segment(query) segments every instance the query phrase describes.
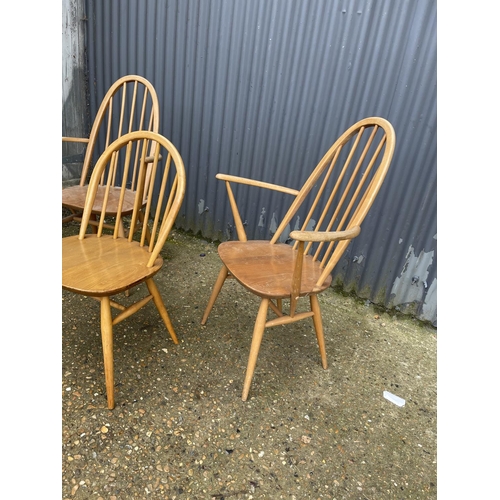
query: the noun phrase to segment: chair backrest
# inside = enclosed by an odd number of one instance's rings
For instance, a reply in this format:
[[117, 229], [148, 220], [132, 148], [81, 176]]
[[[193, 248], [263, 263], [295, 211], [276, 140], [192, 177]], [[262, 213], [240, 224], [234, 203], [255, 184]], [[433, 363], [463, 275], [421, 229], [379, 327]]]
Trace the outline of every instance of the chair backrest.
[[[186, 188], [186, 177], [183, 161], [175, 146], [166, 138], [156, 133], [147, 131], [135, 131], [122, 136], [109, 145], [96, 163], [89, 183], [79, 235], [79, 239], [85, 239], [94, 203], [102, 175], [105, 171], [104, 195], [97, 233], [97, 237], [102, 237], [108, 199], [113, 186], [114, 174], [119, 164], [125, 173], [122, 184], [119, 188], [119, 193], [114, 193], [119, 199], [116, 223], [113, 232], [113, 238], [119, 238], [119, 222], [122, 218], [122, 201], [128, 196], [126, 182], [127, 174], [134, 166], [138, 157], [138, 182], [134, 195], [134, 208], [130, 218], [130, 227], [136, 227], [137, 222], [141, 226], [135, 232], [129, 230], [128, 241], [137, 240], [141, 246], [148, 245], [148, 249], [151, 254], [147, 266], [152, 266], [165, 242], [181, 207]], [[147, 202], [144, 208], [142, 201], [145, 197]], [[153, 157], [149, 154], [153, 150]], [[149, 169], [149, 178], [146, 177]]]
[[[292, 221], [295, 215], [301, 214], [300, 230], [327, 231], [345, 231], [361, 225], [374, 201], [386, 175], [394, 153], [396, 138], [392, 125], [385, 119], [378, 117], [371, 117], [359, 121], [343, 133], [331, 147], [318, 164], [296, 197], [275, 233], [270, 243], [276, 243]], [[349, 244], [350, 240], [326, 243], [315, 243], [309, 242], [305, 248], [305, 253], [320, 261], [321, 266], [324, 270], [317, 284], [321, 286], [330, 274]]]
[[[90, 174], [90, 169], [97, 144], [100, 140], [104, 145], [102, 150], [106, 149], [112, 142], [127, 133], [140, 130], [146, 130], [159, 133], [159, 107], [158, 98], [154, 87], [146, 78], [136, 75], [126, 75], [117, 80], [108, 90], [101, 103], [92, 126], [83, 164], [80, 185], [85, 185]], [[136, 185], [132, 184], [128, 186], [134, 191]]]

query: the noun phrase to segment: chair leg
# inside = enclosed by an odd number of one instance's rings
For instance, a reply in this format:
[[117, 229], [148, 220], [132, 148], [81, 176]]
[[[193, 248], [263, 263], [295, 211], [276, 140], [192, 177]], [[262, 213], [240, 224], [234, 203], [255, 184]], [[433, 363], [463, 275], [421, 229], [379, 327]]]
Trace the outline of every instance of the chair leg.
[[246, 402], [248, 395], [259, 351], [265, 328], [269, 303], [269, 299], [263, 298], [260, 305], [254, 328], [252, 340], [243, 389], [242, 396], [242, 400]]
[[318, 298], [316, 294], [310, 296], [311, 309], [314, 313], [313, 317], [313, 321], [316, 333], [317, 340], [320, 352], [321, 359], [323, 368], [327, 369], [328, 365], [327, 364], [326, 351], [323, 330], [321, 314]]
[[208, 303], [203, 316], [201, 323], [204, 326], [206, 322], [221, 289], [228, 275], [228, 271], [227, 267], [223, 265], [219, 273], [218, 277], [214, 286]]
[[114, 396], [114, 373], [113, 350], [113, 336], [112, 319], [110, 301], [110, 297], [104, 297], [100, 299], [101, 305], [101, 332], [105, 375], [108, 409], [113, 409], [115, 405]]
[[151, 279], [146, 280], [146, 284], [150, 293], [153, 297], [154, 302], [174, 343], [177, 344], [179, 343], [173, 327], [173, 326], [160, 294], [155, 282]]

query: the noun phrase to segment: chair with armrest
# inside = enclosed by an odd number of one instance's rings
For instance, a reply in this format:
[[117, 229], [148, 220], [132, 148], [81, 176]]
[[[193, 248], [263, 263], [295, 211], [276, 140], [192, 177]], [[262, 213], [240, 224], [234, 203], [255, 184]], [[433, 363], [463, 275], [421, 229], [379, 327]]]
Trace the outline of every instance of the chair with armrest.
[[[391, 124], [383, 118], [374, 117], [361, 120], [346, 130], [330, 148], [315, 168], [300, 190], [231, 175], [217, 174], [217, 178], [225, 182], [239, 240], [220, 243], [218, 250], [222, 265], [202, 319], [204, 325], [226, 280], [233, 277], [250, 292], [260, 297], [260, 305], [255, 322], [242, 395], [243, 402], [247, 399], [263, 335], [266, 328], [312, 318], [323, 368], [327, 368], [326, 351], [318, 295], [330, 286], [332, 279], [331, 274], [352, 239], [359, 235], [363, 221], [374, 201], [387, 173], [395, 148], [395, 133]], [[270, 241], [248, 241], [232, 187], [236, 183], [272, 190], [292, 196], [293, 201]], [[303, 222], [300, 230], [292, 230], [287, 237], [295, 242], [291, 244], [279, 242], [295, 216], [300, 214]], [[298, 312], [297, 307], [301, 299], [308, 301], [307, 310]], [[289, 302], [288, 310], [284, 309], [284, 300]], [[268, 312], [274, 313], [274, 317], [268, 318]], [[313, 230], [305, 230], [312, 225]]]

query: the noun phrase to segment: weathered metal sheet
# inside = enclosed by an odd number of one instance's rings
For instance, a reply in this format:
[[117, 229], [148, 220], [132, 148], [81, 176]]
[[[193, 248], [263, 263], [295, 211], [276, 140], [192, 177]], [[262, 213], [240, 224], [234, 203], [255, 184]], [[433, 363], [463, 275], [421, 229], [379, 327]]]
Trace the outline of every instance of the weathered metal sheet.
[[[127, 72], [146, 76], [156, 87], [161, 105], [161, 132], [177, 145], [186, 165], [188, 187], [178, 226], [218, 241], [235, 237], [224, 185], [214, 177], [220, 171], [298, 188], [338, 135], [358, 119], [373, 115], [383, 116], [393, 123], [397, 136], [396, 154], [388, 177], [364, 227], [335, 272], [334, 279], [346, 289], [376, 303], [414, 313], [417, 317], [437, 324], [436, 126], [436, 0], [177, 0], [86, 0], [91, 115], [112, 82]], [[244, 188], [237, 190], [242, 216], [246, 219], [249, 238], [268, 238], [290, 202], [286, 196]]]
[[[89, 123], [87, 101], [88, 90], [86, 84], [85, 30], [87, 25], [84, 16], [84, 5], [83, 0], [63, 0], [62, 19], [62, 135], [72, 137], [85, 137], [89, 130]], [[83, 161], [83, 148], [82, 144], [63, 142], [62, 149], [63, 160], [62, 165], [62, 177], [63, 183], [74, 183], [75, 178], [79, 180]]]

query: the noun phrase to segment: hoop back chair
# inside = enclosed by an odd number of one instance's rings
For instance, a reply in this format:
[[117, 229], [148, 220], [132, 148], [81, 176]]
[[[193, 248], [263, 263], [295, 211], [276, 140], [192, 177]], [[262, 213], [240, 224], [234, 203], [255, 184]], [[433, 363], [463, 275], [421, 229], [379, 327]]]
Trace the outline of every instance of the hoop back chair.
[[[124, 134], [139, 130], [146, 130], [158, 133], [159, 129], [159, 105], [157, 96], [154, 86], [146, 79], [137, 75], [127, 75], [117, 80], [108, 90], [101, 103], [94, 121], [88, 138], [82, 138], [62, 137], [63, 142], [72, 142], [86, 144], [85, 153], [80, 181], [79, 185], [62, 189], [62, 206], [72, 213], [63, 218], [63, 223], [73, 220], [80, 221], [85, 202], [87, 190], [87, 182], [90, 176], [92, 163], [99, 141], [104, 142], [104, 149]], [[116, 217], [117, 208], [121, 183], [120, 171], [116, 171], [108, 197], [107, 215], [108, 219]], [[124, 204], [121, 210], [123, 215], [131, 214], [135, 197], [134, 193], [137, 188], [137, 176], [131, 174], [125, 195]], [[105, 180], [102, 176], [98, 190], [95, 203], [89, 224], [95, 233], [98, 224], [97, 217], [101, 210]], [[114, 225], [109, 219], [105, 225], [111, 229]], [[142, 215], [140, 211], [138, 220], [142, 221]], [[123, 225], [119, 224], [120, 231], [124, 230]]]
[[[395, 133], [391, 124], [383, 118], [373, 117], [361, 120], [345, 131], [330, 148], [315, 168], [300, 190], [231, 175], [217, 174], [217, 178], [225, 182], [239, 241], [227, 241], [219, 245], [218, 252], [223, 265], [214, 286], [202, 319], [205, 324], [226, 279], [234, 278], [249, 291], [261, 298], [260, 305], [255, 322], [241, 400], [247, 400], [260, 346], [265, 328], [287, 324], [312, 317], [323, 367], [327, 368], [326, 351], [318, 295], [330, 286], [332, 279], [331, 274], [352, 239], [359, 235], [362, 223], [374, 201], [388, 171], [395, 147]], [[232, 187], [235, 183], [273, 190], [293, 196], [291, 205], [270, 241], [248, 241]], [[288, 237], [294, 244], [280, 243], [293, 220], [298, 215], [304, 224], [297, 230], [292, 230]], [[307, 310], [299, 312], [297, 307], [301, 298], [308, 298]], [[283, 306], [283, 300], [289, 301], [288, 312]], [[274, 313], [274, 317], [268, 320], [268, 312]]]
[[[182, 158], [172, 143], [161, 135], [147, 131], [136, 131], [122, 136], [107, 147], [95, 166], [89, 184], [79, 234], [62, 238], [62, 286], [65, 290], [99, 299], [101, 312], [101, 330], [108, 408], [114, 408], [113, 327], [139, 310], [152, 300], [155, 305], [174, 343], [179, 342], [161, 296], [153, 278], [163, 265], [163, 259], [160, 254], [172, 228], [182, 203], [186, 187], [186, 178]], [[135, 227], [142, 209], [142, 200], [146, 197], [147, 201], [142, 218], [136, 232], [129, 231], [125, 238], [119, 229], [126, 197], [126, 173], [134, 167], [136, 155], [140, 159], [138, 167], [138, 182], [131, 217], [131, 227]], [[124, 180], [117, 196], [116, 223], [112, 231], [103, 226], [116, 169], [120, 163], [125, 173]], [[112, 297], [144, 282], [149, 293], [126, 307], [120, 304]], [[97, 194], [100, 188], [104, 190], [100, 215], [96, 234], [87, 232]], [[113, 317], [111, 308], [118, 309], [118, 314]], [[105, 185], [100, 184], [105, 171]], [[153, 157], [147, 158], [152, 149]]]

